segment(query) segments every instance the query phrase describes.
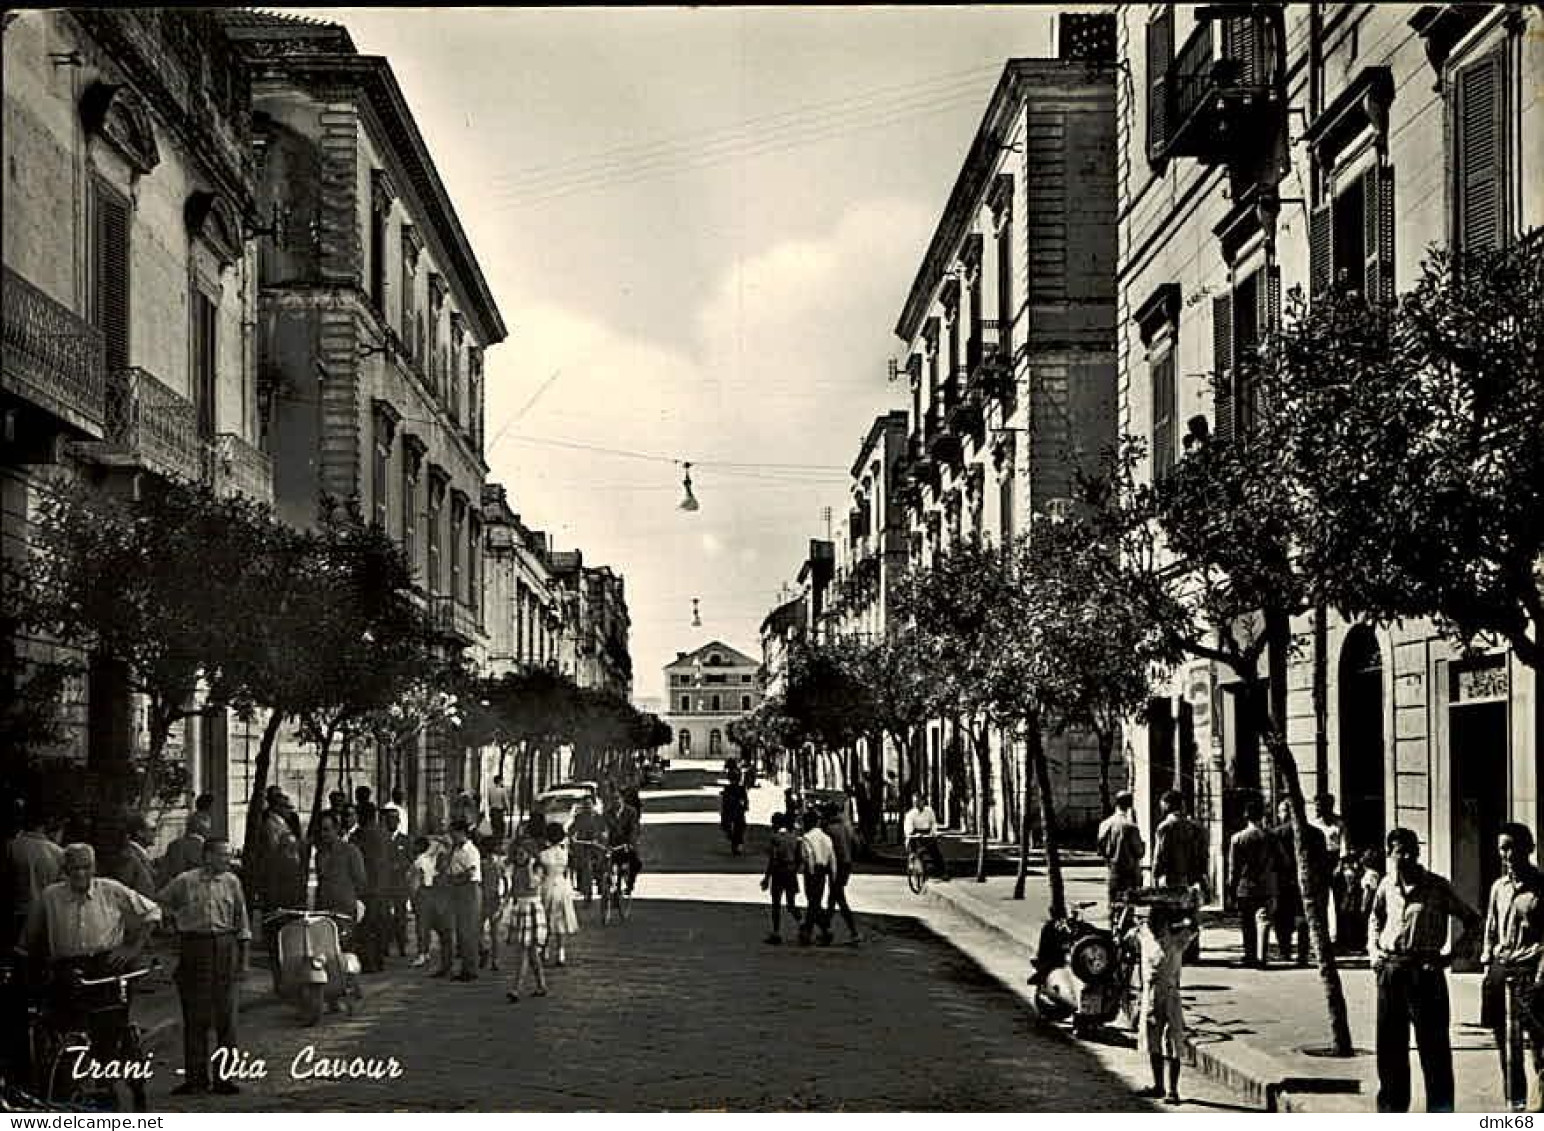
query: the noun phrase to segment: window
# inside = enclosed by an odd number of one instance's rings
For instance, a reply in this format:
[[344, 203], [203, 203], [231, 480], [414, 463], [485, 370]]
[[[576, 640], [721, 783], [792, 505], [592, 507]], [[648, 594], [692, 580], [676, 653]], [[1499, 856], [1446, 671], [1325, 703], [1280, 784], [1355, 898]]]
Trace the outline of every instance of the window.
[[1377, 165], [1354, 177], [1333, 176], [1334, 192], [1324, 204], [1313, 211], [1310, 221], [1310, 286], [1313, 297], [1321, 297], [1333, 288], [1359, 292], [1373, 301], [1386, 302], [1393, 298], [1394, 241], [1394, 179], [1392, 167]]
[[709, 737], [709, 749], [710, 757], [716, 758], [722, 754], [723, 738], [721, 731], [717, 729], [711, 729]]
[[452, 497], [450, 544], [450, 593], [459, 603], [467, 604], [464, 584], [462, 558], [464, 541], [464, 529], [467, 513], [466, 497], [460, 491], [454, 491]]
[[441, 590], [441, 520], [447, 483], [443, 469], [431, 468], [427, 512], [427, 584], [430, 594], [439, 594]]
[[418, 567], [417, 551], [418, 507], [419, 482], [421, 477], [422, 459], [426, 449], [422, 441], [410, 432], [404, 435], [404, 455], [402, 467], [401, 496], [401, 541], [404, 554], [410, 566], [416, 571]]
[[1015, 492], [1015, 475], [1010, 471], [1001, 481], [999, 486], [1000, 526], [1002, 545], [1006, 547], [1011, 546], [1016, 537]]
[[381, 419], [377, 416], [372, 454], [372, 520], [383, 529], [388, 529], [388, 496], [387, 479], [389, 467], [391, 444], [389, 435], [385, 432]]
[[412, 264], [408, 258], [404, 256], [401, 269], [401, 298], [400, 329], [409, 357], [416, 358], [417, 351], [414, 336], [416, 317], [414, 306], [414, 272]]
[[1147, 154], [1149, 163], [1156, 166], [1164, 160], [1169, 128], [1168, 100], [1170, 95], [1168, 73], [1174, 57], [1174, 6], [1165, 4], [1153, 17], [1146, 28], [1147, 136]]
[[[678, 748], [681, 756], [685, 757], [690, 755], [692, 745], [690, 731], [683, 729], [678, 732]], [[683, 700], [683, 705], [682, 710], [687, 709]]]
[[1174, 466], [1176, 455], [1176, 426], [1177, 408], [1174, 351], [1170, 348], [1166, 348], [1150, 362], [1152, 402], [1152, 431], [1151, 438], [1154, 482], [1164, 478]]
[[690, 700], [689, 696], [684, 695], [680, 697], [680, 712], [689, 712], [690, 708]]
[[751, 696], [747, 695], [741, 695], [741, 711], [749, 711], [751, 708]]
[[106, 369], [110, 372], [126, 369], [129, 365], [130, 311], [130, 208], [128, 200], [101, 180], [93, 181], [93, 246], [91, 311], [93, 324], [104, 336]]
[[1451, 121], [1452, 161], [1454, 172], [1454, 245], [1466, 255], [1495, 249], [1507, 242], [1510, 219], [1507, 208], [1509, 180], [1508, 155], [1511, 142], [1508, 129], [1513, 116], [1507, 113], [1508, 70], [1504, 45], [1499, 44], [1457, 69], [1448, 88], [1452, 93]]
[[710, 703], [710, 709], [715, 712], [721, 711], [721, 696], [715, 693], [711, 696]]
[[1231, 292], [1213, 297], [1214, 370], [1216, 375], [1215, 434], [1219, 440], [1228, 441], [1252, 431], [1257, 409], [1256, 351], [1263, 338], [1280, 320], [1280, 269], [1271, 265], [1260, 268], [1236, 281]]
[[206, 444], [212, 441], [216, 432], [217, 364], [217, 305], [199, 286], [193, 285], [190, 295], [191, 382], [199, 436]]
[[753, 676], [749, 674], [742, 674], [739, 681], [743, 684], [749, 684], [753, 682]]

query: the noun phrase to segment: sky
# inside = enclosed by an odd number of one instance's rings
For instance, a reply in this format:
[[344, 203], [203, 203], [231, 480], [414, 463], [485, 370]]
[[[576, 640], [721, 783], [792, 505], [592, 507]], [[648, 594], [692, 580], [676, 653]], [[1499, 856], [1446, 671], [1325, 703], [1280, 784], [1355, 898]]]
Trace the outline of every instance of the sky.
[[[850, 466], [875, 416], [906, 405], [906, 389], [886, 379], [898, 314], [1007, 57], [1052, 54], [1050, 10], [1019, 7], [877, 8], [305, 9], [305, 13], [345, 24], [361, 52], [389, 58], [511, 333], [487, 354], [486, 431], [491, 480], [504, 483], [526, 524], [626, 577], [636, 697], [661, 696], [664, 663], [714, 638], [759, 658], [758, 625], [796, 576], [811, 539], [826, 536], [822, 507], [846, 513]], [[681, 512], [683, 461], [690, 461], [699, 511]], [[702, 626], [692, 627], [692, 598], [700, 600]]]

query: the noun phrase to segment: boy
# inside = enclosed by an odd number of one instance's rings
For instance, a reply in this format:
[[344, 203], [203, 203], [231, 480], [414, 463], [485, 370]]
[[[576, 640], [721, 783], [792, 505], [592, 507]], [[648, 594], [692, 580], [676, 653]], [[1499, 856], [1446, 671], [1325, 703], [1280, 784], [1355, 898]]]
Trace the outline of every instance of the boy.
[[781, 904], [785, 897], [788, 912], [796, 924], [801, 920], [795, 905], [799, 871], [799, 841], [791, 830], [788, 814], [779, 812], [772, 815], [772, 835], [768, 853], [768, 863], [760, 886], [763, 891], [771, 891], [772, 932], [764, 941], [768, 944], [780, 946]]
[[814, 928], [819, 927], [821, 946], [830, 946], [833, 940], [829, 914], [825, 909], [825, 896], [828, 882], [835, 872], [835, 851], [830, 838], [820, 826], [819, 814], [808, 810], [803, 816], [804, 833], [799, 842], [799, 855], [804, 876], [807, 913], [800, 927], [799, 940], [801, 945], [809, 945]]
[[[1184, 1022], [1181, 997], [1181, 973], [1186, 949], [1198, 933], [1191, 910], [1154, 906], [1139, 931], [1142, 990], [1138, 1031], [1140, 1047], [1148, 1053], [1154, 1085], [1138, 1094], [1150, 1098], [1163, 1097], [1165, 1103], [1175, 1105], [1181, 1102], [1177, 1088], [1184, 1043]], [[1167, 1089], [1165, 1085], [1165, 1067], [1167, 1071]]]

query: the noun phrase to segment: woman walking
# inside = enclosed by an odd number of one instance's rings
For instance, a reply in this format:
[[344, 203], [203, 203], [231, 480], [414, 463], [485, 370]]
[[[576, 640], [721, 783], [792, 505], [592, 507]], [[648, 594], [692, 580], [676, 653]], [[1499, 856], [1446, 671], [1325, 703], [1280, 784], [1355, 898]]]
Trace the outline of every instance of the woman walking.
[[564, 828], [559, 823], [549, 823], [546, 827], [546, 845], [537, 858], [540, 894], [550, 936], [555, 944], [555, 964], [560, 967], [566, 965], [565, 940], [580, 930], [573, 888], [568, 878], [569, 852]]
[[508, 930], [507, 941], [516, 947], [519, 955], [515, 975], [506, 992], [507, 1002], [518, 1002], [528, 968], [534, 973], [536, 996], [546, 996], [547, 988], [541, 952], [548, 938], [548, 926], [536, 874], [537, 860], [527, 841], [518, 837], [509, 848], [511, 909], [508, 914]]

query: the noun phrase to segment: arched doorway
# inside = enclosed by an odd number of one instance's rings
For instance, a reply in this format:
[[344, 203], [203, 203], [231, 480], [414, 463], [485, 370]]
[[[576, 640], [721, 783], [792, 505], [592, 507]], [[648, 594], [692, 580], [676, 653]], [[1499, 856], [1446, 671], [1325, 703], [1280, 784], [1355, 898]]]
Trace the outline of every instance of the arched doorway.
[[691, 734], [688, 729], [683, 728], [678, 731], [678, 752], [680, 757], [685, 758], [690, 757], [692, 747]]
[[1351, 631], [1341, 652], [1338, 679], [1339, 701], [1339, 805], [1351, 846], [1357, 849], [1380, 848], [1386, 828], [1385, 783], [1384, 689], [1381, 651], [1374, 630], [1362, 624]]

